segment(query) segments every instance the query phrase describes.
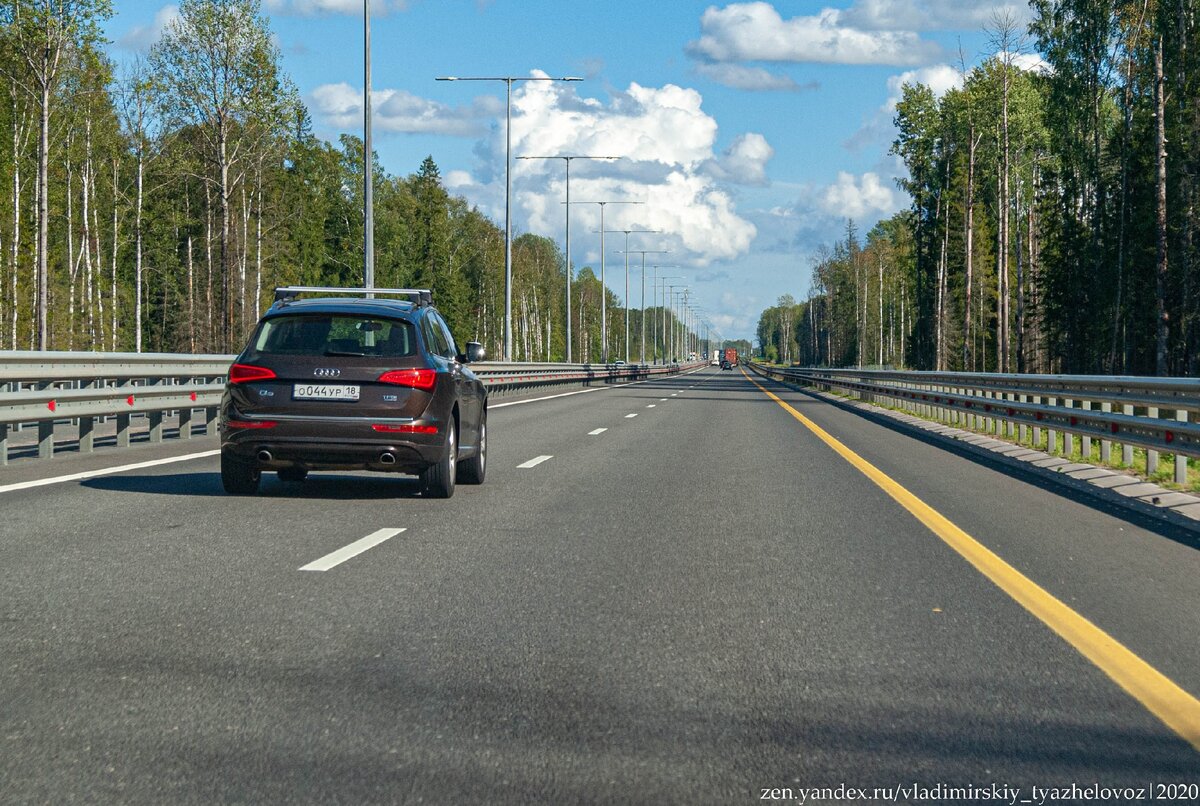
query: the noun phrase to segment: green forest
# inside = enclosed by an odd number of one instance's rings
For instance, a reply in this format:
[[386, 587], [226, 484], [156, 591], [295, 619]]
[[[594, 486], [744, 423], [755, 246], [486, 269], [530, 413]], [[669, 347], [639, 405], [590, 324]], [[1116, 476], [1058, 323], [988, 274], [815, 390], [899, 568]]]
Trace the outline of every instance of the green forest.
[[[1200, 166], [1200, 48], [1194, 0], [1032, 0], [1033, 22], [1027, 29], [1000, 18], [988, 32], [993, 54], [975, 69], [962, 68], [960, 85], [939, 97], [921, 84], [905, 85], [893, 119], [899, 132], [891, 151], [908, 167], [902, 186], [912, 206], [862, 233], [851, 220], [838, 242], [827, 246], [813, 261], [810, 295], [802, 301], [786, 295], [760, 316], [757, 337], [766, 360], [828, 366], [882, 366], [951, 371], [1195, 375], [1200, 354], [1200, 276], [1197, 272], [1197, 171]], [[1040, 69], [1021, 69], [1035, 52], [1046, 62]]]
[[[276, 285], [363, 285], [363, 142], [345, 135], [336, 146], [314, 136], [308, 112], [285, 72], [259, 0], [181, 0], [178, 18], [144, 59], [119, 69], [106, 55], [101, 25], [113, 13], [108, 0], [5, 0], [0, 13], [0, 221], [0, 349], [235, 353], [269, 302]], [[459, 341], [480, 340], [492, 358], [502, 355], [504, 309], [504, 231], [442, 185], [432, 156], [404, 177], [388, 175], [373, 158], [376, 286], [429, 288]], [[567, 271], [562, 251], [552, 239], [522, 233], [513, 239], [513, 360], [543, 361], [564, 359]], [[601, 284], [589, 268], [572, 269], [573, 361], [600, 360]], [[624, 356], [625, 311], [620, 300], [607, 290], [609, 357]], [[640, 310], [630, 311], [631, 355], [640, 358]], [[649, 325], [676, 322], [670, 310], [649, 309]], [[661, 357], [648, 336], [647, 359]]]

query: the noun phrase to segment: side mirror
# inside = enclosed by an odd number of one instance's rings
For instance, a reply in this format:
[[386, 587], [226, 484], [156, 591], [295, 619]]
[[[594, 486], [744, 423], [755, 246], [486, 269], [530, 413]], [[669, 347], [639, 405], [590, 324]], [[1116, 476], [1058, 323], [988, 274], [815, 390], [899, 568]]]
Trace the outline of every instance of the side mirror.
[[486, 355], [483, 345], [478, 342], [466, 342], [466, 350], [463, 363], [472, 363], [484, 360]]

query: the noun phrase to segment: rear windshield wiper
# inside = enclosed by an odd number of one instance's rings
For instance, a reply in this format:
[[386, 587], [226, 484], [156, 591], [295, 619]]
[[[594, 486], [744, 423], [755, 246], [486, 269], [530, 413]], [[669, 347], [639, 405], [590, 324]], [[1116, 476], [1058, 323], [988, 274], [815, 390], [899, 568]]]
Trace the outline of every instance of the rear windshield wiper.
[[326, 356], [351, 356], [364, 357], [368, 354], [362, 352], [340, 351], [332, 350], [328, 350], [323, 354]]

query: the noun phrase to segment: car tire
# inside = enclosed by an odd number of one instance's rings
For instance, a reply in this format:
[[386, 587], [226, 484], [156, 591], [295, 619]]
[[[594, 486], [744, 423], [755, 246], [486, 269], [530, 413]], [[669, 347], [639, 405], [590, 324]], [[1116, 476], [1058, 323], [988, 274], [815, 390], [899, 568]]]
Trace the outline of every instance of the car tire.
[[277, 470], [278, 478], [284, 482], [303, 482], [307, 477], [309, 471], [305, 468], [299, 467], [288, 467]]
[[253, 462], [239, 458], [226, 448], [221, 452], [221, 480], [225, 492], [235, 495], [253, 495], [258, 492], [261, 478], [261, 471]]
[[457, 470], [459, 480], [466, 484], [478, 485], [484, 482], [486, 471], [487, 425], [486, 413], [483, 414], [479, 426], [478, 448], [475, 454], [469, 458], [459, 463]]
[[447, 448], [444, 457], [421, 473], [420, 477], [423, 483], [425, 494], [433, 498], [451, 498], [455, 489], [458, 446], [456, 424], [453, 418], [448, 421]]

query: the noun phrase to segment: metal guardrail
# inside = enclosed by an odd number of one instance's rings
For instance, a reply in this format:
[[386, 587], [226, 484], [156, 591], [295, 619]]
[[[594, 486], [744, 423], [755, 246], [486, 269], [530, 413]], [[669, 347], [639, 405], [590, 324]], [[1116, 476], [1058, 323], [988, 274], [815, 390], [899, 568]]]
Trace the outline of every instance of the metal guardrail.
[[1057, 452], [1058, 434], [1063, 434], [1063, 454], [1072, 455], [1076, 436], [1081, 440], [1081, 453], [1086, 457], [1092, 454], [1092, 439], [1100, 439], [1101, 462], [1109, 462], [1113, 444], [1122, 446], [1122, 463], [1132, 466], [1134, 446], [1147, 449], [1147, 473], [1156, 473], [1160, 452], [1175, 455], [1175, 483], [1187, 483], [1187, 457], [1200, 457], [1200, 379], [1109, 376], [1035, 375], [917, 372], [775, 367], [752, 362], [751, 369], [766, 377], [814, 386], [825, 391], [838, 389], [870, 402], [881, 400], [924, 417], [1025, 442], [1031, 427], [1034, 444], [1041, 444], [1044, 432], [1050, 452]]
[[[203, 435], [215, 435], [217, 415], [228, 369], [236, 356], [65, 352], [0, 352], [0, 466], [9, 463], [12, 433], [27, 426], [37, 427], [37, 456], [47, 459], [55, 454], [55, 425], [78, 425], [79, 452], [93, 452], [98, 422], [115, 421], [116, 446], [129, 447], [135, 418], [145, 417], [150, 442], [162, 442], [167, 418], [177, 418], [180, 438], [193, 438], [197, 412], [203, 419]], [[480, 362], [471, 366], [492, 394], [508, 394], [541, 387], [614, 383], [679, 372], [694, 365], [596, 365]]]

